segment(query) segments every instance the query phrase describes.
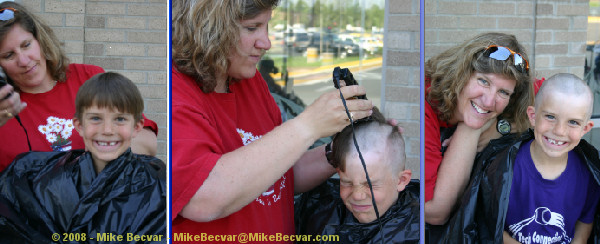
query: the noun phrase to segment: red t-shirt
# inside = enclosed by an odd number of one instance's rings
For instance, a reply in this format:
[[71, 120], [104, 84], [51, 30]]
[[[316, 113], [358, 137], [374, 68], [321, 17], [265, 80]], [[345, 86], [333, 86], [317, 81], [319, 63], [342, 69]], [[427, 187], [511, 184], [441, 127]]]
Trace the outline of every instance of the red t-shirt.
[[[72, 119], [75, 113], [75, 100], [77, 92], [82, 84], [94, 75], [105, 72], [101, 67], [83, 64], [70, 64], [68, 68], [66, 82], [57, 82], [53, 89], [45, 93], [32, 94], [23, 92], [20, 93], [21, 101], [26, 102], [27, 106], [19, 115], [31, 143], [32, 151], [65, 151], [73, 149], [84, 149], [85, 147], [82, 139], [78, 133], [74, 130]], [[25, 132], [16, 119], [10, 119], [5, 125], [0, 127], [0, 171], [7, 167], [18, 154], [29, 151], [27, 139]], [[145, 118], [144, 126], [153, 129], [156, 133], [157, 129], [156, 123]]]
[[239, 211], [228, 216], [214, 221], [202, 223], [186, 219], [178, 215], [202, 185], [221, 155], [233, 151], [258, 139], [282, 123], [280, 112], [259, 72], [253, 78], [230, 84], [230, 93], [203, 93], [193, 79], [172, 69], [172, 219], [173, 233], [206, 234], [231, 234], [236, 235], [241, 233], [294, 234], [293, 199], [293, 169], [288, 170], [272, 187]]
[[[441, 135], [440, 129], [452, 127], [452, 126], [438, 118], [437, 111], [425, 100], [425, 130], [424, 128], [425, 155], [424, 167], [425, 173], [425, 196], [424, 201], [426, 202], [432, 199], [437, 178], [438, 170], [443, 158], [441, 150], [442, 146], [440, 141]], [[430, 85], [426, 84], [426, 91], [429, 89]], [[428, 80], [425, 81], [429, 84]]]

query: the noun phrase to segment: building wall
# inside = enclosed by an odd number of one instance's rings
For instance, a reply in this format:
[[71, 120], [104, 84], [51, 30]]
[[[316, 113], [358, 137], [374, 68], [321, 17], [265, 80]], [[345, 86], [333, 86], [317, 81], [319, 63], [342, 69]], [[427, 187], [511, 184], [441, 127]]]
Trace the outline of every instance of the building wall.
[[404, 127], [404, 137], [406, 144], [407, 168], [412, 170], [413, 178], [419, 178], [419, 151], [420, 143], [419, 134], [420, 130], [419, 125], [420, 110], [419, 106], [420, 92], [419, 74], [420, 70], [419, 65], [419, 0], [386, 0], [384, 53], [382, 70], [383, 78], [381, 101], [383, 112], [386, 117], [393, 118], [399, 121], [400, 126]]
[[489, 1], [467, 0], [463, 1], [449, 0], [425, 0], [425, 53], [426, 59], [479, 33], [495, 31], [514, 34], [525, 47], [530, 58], [530, 66], [537, 78], [546, 77], [562, 72], [568, 72], [583, 77], [585, 56], [585, 45], [587, 33], [587, 18], [589, 7], [589, 0], [521, 0]]
[[110, 1], [80, 0], [16, 0], [40, 16], [51, 26], [60, 40], [64, 43], [64, 47], [72, 63], [83, 63], [96, 65], [102, 67], [107, 71], [119, 72], [132, 80], [138, 87], [144, 99], [145, 105], [144, 113], [150, 119], [157, 122], [159, 128], [157, 157], [166, 162], [167, 142], [167, 70], [168, 66], [167, 51], [167, 22], [168, 0], [114, 0]]

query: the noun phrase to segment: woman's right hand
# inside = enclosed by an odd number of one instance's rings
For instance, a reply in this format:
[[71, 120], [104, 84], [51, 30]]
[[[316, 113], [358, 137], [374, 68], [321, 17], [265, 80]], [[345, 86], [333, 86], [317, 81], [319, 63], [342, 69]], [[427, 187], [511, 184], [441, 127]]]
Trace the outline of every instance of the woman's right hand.
[[[303, 121], [307, 128], [307, 132], [312, 133], [314, 139], [330, 136], [337, 132], [341, 131], [344, 127], [350, 124], [337, 88], [336, 90], [323, 94], [303, 111], [297, 118]], [[343, 95], [346, 100], [346, 104], [354, 120], [362, 119], [372, 114], [372, 101], [361, 99], [348, 99], [356, 96], [366, 94], [365, 87], [353, 85], [355, 86], [344, 86], [340, 88]]]
[[488, 145], [491, 140], [500, 138], [502, 135], [497, 131], [496, 127], [497, 119], [495, 118], [487, 122], [481, 129], [482, 131], [478, 141], [477, 152], [481, 152]]
[[4, 85], [0, 90], [0, 126], [3, 126], [7, 121], [11, 119], [16, 115], [20, 113], [27, 105], [27, 104], [21, 101], [19, 93], [14, 92], [14, 88], [10, 85]]

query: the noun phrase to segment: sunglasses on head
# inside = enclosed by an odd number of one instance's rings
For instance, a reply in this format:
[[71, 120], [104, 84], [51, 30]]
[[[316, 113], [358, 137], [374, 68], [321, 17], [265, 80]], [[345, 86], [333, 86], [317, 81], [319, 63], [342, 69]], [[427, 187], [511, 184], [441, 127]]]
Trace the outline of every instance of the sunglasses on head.
[[5, 21], [10, 20], [14, 18], [14, 12], [17, 11], [13, 8], [9, 7], [10, 8], [6, 8], [0, 9], [0, 21]]
[[517, 53], [507, 47], [495, 45], [491, 45], [486, 48], [484, 52], [484, 56], [495, 59], [495, 60], [506, 61], [513, 54], [514, 65], [516, 69], [520, 72], [525, 73], [529, 71], [529, 65], [527, 60], [519, 53]]

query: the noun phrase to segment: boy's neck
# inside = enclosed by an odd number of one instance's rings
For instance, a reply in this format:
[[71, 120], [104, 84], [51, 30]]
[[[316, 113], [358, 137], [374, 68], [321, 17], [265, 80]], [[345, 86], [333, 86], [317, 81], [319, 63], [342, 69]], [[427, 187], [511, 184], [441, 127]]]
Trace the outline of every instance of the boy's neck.
[[568, 159], [568, 153], [564, 153], [564, 154], [558, 157], [551, 157], [542, 150], [537, 146], [535, 141], [532, 141], [530, 148], [530, 153], [531, 157], [536, 169], [541, 175], [543, 179], [553, 180], [559, 177], [566, 168]]
[[99, 174], [105, 167], [107, 163], [105, 162], [98, 162], [95, 160], [94, 159], [93, 164], [94, 168], [97, 174]]

